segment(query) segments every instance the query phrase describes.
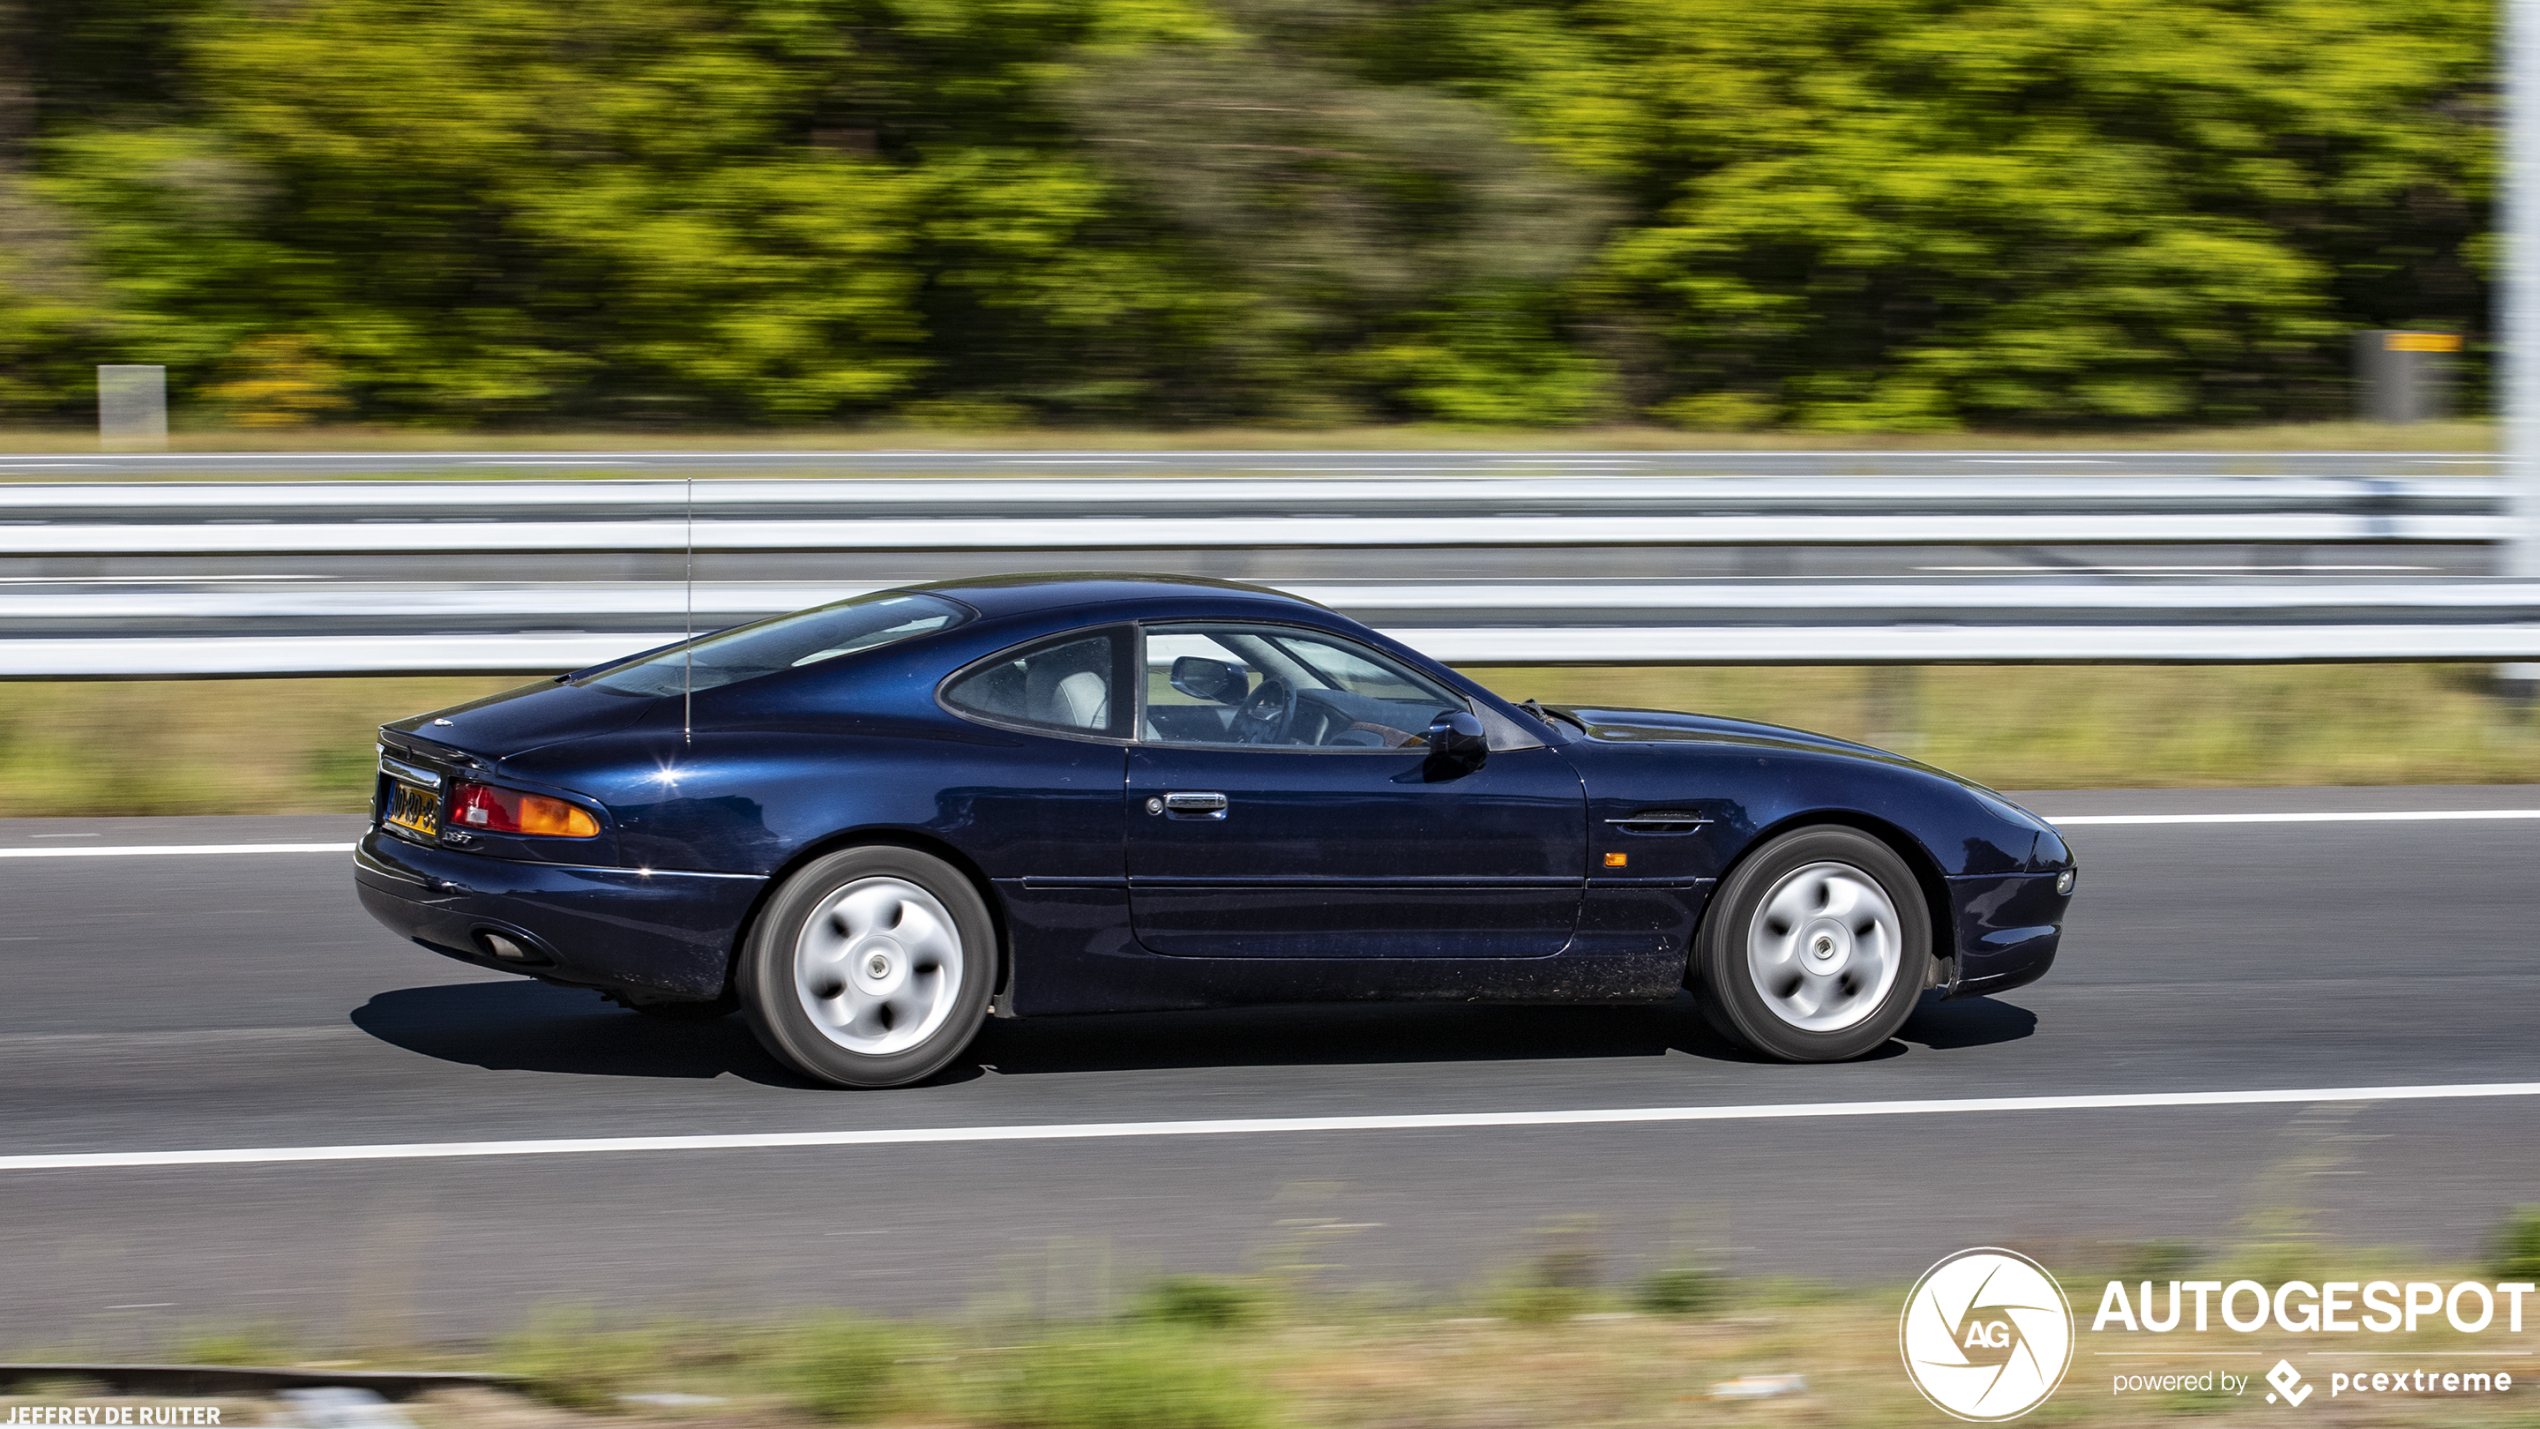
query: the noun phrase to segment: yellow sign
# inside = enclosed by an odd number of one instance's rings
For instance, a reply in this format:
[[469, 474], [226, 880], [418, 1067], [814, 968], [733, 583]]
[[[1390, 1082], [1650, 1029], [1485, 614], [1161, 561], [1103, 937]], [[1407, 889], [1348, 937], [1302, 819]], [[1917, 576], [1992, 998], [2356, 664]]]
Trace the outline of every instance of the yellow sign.
[[2394, 332], [2385, 334], [2385, 349], [2390, 351], [2451, 353], [2461, 351], [2462, 339], [2458, 334], [2433, 332]]

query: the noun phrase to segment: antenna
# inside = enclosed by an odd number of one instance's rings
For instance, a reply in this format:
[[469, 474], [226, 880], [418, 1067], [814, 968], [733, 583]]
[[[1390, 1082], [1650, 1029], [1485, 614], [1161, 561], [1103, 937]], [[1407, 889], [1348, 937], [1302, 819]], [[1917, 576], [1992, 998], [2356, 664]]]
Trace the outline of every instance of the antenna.
[[693, 473], [685, 477], [684, 525], [685, 529], [685, 557], [683, 643], [683, 745], [693, 744], [693, 726], [694, 524]]

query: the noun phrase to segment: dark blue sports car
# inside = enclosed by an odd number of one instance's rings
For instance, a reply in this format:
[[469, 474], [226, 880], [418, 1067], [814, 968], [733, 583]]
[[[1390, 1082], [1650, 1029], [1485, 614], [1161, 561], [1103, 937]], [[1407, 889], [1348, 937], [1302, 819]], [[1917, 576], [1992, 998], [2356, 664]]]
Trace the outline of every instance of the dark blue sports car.
[[1889, 1039], [1927, 989], [1965, 996], [2023, 985], [2051, 966], [2076, 870], [2055, 829], [1994, 793], [1905, 759], [1820, 735], [1691, 714], [1510, 704], [1427, 658], [1320, 606], [1263, 588], [1170, 578], [1046, 574], [907, 587], [774, 618], [384, 728], [373, 827], [358, 852], [359, 895], [375, 918], [426, 947], [473, 964], [591, 989], [656, 1016], [743, 1014], [771, 1052], [808, 1076], [843, 1086], [892, 1086], [928, 1076], [959, 1054], [986, 1017], [1378, 999], [1583, 1003], [1664, 1002], [1690, 986], [1720, 1032], [1771, 1058], [1814, 1061], [1860, 1056]]

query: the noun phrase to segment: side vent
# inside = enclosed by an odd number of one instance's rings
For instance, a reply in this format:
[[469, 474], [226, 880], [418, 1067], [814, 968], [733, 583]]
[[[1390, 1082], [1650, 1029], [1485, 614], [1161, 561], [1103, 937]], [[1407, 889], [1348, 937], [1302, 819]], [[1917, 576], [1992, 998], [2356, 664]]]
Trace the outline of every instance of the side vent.
[[1636, 812], [1626, 817], [1610, 819], [1605, 822], [1624, 833], [1649, 836], [1677, 836], [1690, 835], [1714, 820], [1697, 812], [1681, 810], [1646, 810]]

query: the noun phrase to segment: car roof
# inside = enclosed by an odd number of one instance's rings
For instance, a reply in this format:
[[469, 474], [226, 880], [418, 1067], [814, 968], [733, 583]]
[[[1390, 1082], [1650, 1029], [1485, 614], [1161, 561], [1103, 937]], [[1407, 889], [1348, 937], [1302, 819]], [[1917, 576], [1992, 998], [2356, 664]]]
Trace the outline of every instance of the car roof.
[[1329, 613], [1321, 605], [1268, 587], [1197, 577], [1105, 572], [1045, 572], [947, 580], [903, 588], [946, 595], [970, 605], [991, 621], [1069, 611], [1132, 618], [1198, 613], [1195, 604], [1214, 617], [1257, 606], [1259, 614]]

